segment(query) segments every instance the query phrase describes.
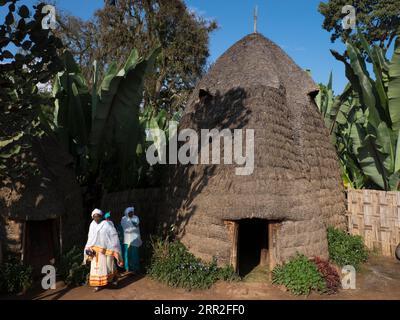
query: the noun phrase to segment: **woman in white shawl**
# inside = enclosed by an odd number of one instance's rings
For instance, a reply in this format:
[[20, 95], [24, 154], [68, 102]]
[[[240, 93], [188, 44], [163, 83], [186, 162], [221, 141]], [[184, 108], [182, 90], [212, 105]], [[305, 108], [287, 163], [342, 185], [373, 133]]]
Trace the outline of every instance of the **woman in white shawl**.
[[124, 240], [124, 255], [125, 269], [128, 273], [130, 271], [136, 273], [140, 272], [140, 263], [139, 248], [142, 244], [139, 225], [139, 219], [134, 213], [135, 211], [134, 206], [126, 209], [122, 218], [121, 222], [121, 226], [123, 230]]
[[84, 254], [85, 258], [84, 263], [89, 260], [91, 264], [89, 280], [89, 285], [95, 287], [95, 291], [98, 291], [100, 287], [102, 287], [114, 281], [117, 272], [114, 259], [116, 259], [119, 265], [122, 266], [123, 262], [121, 254], [121, 248], [117, 232], [113, 226], [105, 220], [103, 220], [103, 214], [101, 210], [95, 209], [92, 213], [92, 222], [89, 229], [88, 240], [86, 244]]

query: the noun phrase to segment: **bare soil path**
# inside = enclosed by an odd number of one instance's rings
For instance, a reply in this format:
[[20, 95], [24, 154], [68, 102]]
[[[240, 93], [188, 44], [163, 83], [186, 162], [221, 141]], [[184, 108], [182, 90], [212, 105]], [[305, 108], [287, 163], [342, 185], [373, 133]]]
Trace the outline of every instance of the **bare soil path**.
[[17, 299], [50, 300], [110, 300], [183, 300], [187, 299], [194, 300], [292, 300], [296, 299], [325, 300], [369, 300], [373, 299], [400, 300], [400, 262], [392, 259], [373, 256], [357, 275], [357, 290], [341, 290], [338, 294], [329, 296], [313, 294], [308, 297], [296, 297], [273, 285], [269, 282], [262, 282], [250, 280], [232, 283], [219, 282], [210, 289], [203, 291], [188, 291], [181, 289], [171, 288], [155, 281], [146, 276], [142, 277], [129, 276], [122, 279], [117, 288], [107, 288], [96, 293], [89, 287], [68, 288], [64, 286], [62, 282], [58, 283], [57, 289], [49, 291], [33, 291], [26, 295], [17, 297]]

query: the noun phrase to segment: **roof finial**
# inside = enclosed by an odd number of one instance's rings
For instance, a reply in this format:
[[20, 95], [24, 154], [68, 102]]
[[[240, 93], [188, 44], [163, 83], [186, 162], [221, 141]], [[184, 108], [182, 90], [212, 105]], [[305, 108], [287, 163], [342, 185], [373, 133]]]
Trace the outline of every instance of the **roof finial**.
[[258, 6], [256, 5], [254, 12], [254, 32], [256, 35], [257, 31], [257, 26], [258, 10]]

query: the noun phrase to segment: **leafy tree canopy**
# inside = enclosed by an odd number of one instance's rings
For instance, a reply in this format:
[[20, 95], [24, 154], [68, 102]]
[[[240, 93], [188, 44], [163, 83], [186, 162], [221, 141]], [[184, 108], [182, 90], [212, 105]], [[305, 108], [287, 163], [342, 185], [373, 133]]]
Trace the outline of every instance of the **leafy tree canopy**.
[[31, 165], [30, 152], [32, 137], [43, 135], [43, 128], [40, 119], [43, 115], [42, 106], [47, 105], [49, 97], [39, 91], [38, 85], [47, 83], [63, 66], [57, 52], [62, 46], [61, 41], [52, 34], [51, 30], [42, 28], [42, 21], [45, 15], [41, 12], [44, 4], [39, 4], [30, 9], [16, 0], [0, 0], [0, 8], [9, 7], [3, 23], [0, 26], [0, 109], [0, 176], [15, 177], [23, 176], [32, 171]]
[[346, 5], [351, 5], [355, 7], [356, 11], [356, 25], [361, 31], [370, 44], [376, 44], [384, 49], [388, 49], [392, 43], [396, 35], [396, 31], [400, 25], [400, 0], [330, 0], [327, 2], [321, 2], [319, 5], [319, 11], [325, 18], [323, 24], [323, 28], [332, 33], [330, 41], [335, 42], [338, 38], [345, 42], [350, 38], [357, 41], [357, 37], [351, 29], [345, 30], [342, 25], [342, 20], [346, 14], [342, 14], [342, 8]]
[[121, 66], [126, 60], [133, 48], [138, 50], [140, 56], [147, 56], [154, 47], [160, 45], [162, 50], [156, 66], [156, 72], [146, 80], [144, 102], [146, 106], [152, 106], [159, 109], [165, 109], [171, 114], [185, 104], [187, 97], [195, 83], [205, 70], [209, 53], [208, 47], [209, 33], [216, 29], [216, 23], [197, 16], [194, 12], [190, 12], [182, 0], [121, 0], [106, 2], [104, 8], [97, 11], [92, 19], [88, 21], [84, 21], [74, 16], [64, 13], [59, 18], [59, 35], [73, 53], [81, 68], [88, 85], [92, 85], [92, 62], [97, 61], [100, 79], [109, 65], [114, 61]]

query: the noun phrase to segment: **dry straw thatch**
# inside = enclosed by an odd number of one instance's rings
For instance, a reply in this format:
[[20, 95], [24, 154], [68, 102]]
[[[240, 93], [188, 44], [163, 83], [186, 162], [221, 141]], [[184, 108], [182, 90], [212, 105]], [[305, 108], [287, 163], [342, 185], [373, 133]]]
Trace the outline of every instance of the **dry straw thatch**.
[[199, 131], [203, 129], [255, 129], [255, 170], [252, 176], [236, 176], [233, 165], [179, 165], [171, 170], [171, 190], [169, 202], [170, 214], [168, 224], [176, 224], [180, 239], [198, 256], [210, 260], [214, 255], [222, 264], [231, 261], [232, 237], [223, 221], [236, 221], [248, 218], [257, 218], [280, 222], [275, 245], [277, 262], [283, 261], [298, 251], [310, 256], [316, 255], [324, 258], [328, 257], [326, 230], [327, 225], [343, 227], [345, 223], [345, 199], [339, 171], [337, 157], [324, 124], [313, 99], [319, 90], [308, 74], [296, 65], [284, 51], [260, 34], [251, 34], [239, 41], [223, 54], [198, 85], [190, 99], [179, 129], [191, 128]]
[[[24, 244], [25, 222], [34, 221], [38, 222], [53, 221], [57, 228], [59, 234], [57, 238], [62, 237], [64, 246], [68, 247], [83, 240], [84, 235], [83, 228], [84, 223], [81, 191], [73, 170], [73, 159], [62, 148], [53, 137], [45, 135], [41, 138], [32, 138], [32, 146], [29, 150], [32, 154], [32, 170], [26, 170], [24, 177], [16, 179], [12, 177], [3, 180], [0, 189], [0, 240], [3, 244], [5, 250], [18, 254], [22, 253], [24, 245], [29, 245], [32, 239], [26, 239]], [[62, 227], [59, 219], [62, 218]]]

